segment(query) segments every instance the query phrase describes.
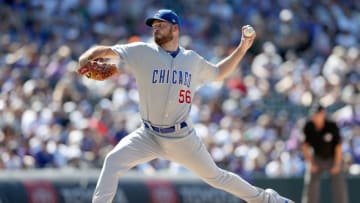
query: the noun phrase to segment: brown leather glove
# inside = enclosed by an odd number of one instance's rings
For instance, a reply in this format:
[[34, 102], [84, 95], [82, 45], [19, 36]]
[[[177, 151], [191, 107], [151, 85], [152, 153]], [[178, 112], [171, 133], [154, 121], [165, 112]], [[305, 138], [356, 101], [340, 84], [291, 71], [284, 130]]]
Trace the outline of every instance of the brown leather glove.
[[102, 81], [114, 75], [119, 73], [118, 67], [114, 64], [107, 63], [95, 61], [88, 61], [86, 64], [80, 67], [79, 66], [78, 72], [80, 75], [84, 75], [89, 78], [92, 79]]

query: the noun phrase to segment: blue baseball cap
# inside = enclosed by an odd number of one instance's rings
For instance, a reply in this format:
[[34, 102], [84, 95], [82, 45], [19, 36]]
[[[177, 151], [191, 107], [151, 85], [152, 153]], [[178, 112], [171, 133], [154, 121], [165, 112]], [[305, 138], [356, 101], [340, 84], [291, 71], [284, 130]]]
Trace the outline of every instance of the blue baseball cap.
[[145, 22], [146, 24], [147, 25], [151, 27], [153, 23], [154, 20], [157, 20], [166, 21], [173, 24], [178, 24], [179, 26], [179, 18], [177, 14], [173, 11], [168, 9], [160, 9], [162, 10], [158, 10], [153, 17], [147, 18]]

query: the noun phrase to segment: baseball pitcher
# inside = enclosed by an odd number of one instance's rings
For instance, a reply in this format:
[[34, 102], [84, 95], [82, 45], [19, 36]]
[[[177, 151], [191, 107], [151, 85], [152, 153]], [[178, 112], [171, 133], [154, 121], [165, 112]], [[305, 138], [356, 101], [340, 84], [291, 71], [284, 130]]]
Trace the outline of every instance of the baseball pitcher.
[[250, 184], [240, 177], [228, 171], [221, 169], [215, 164], [203, 143], [194, 130], [191, 122], [188, 118], [192, 102], [196, 89], [205, 83], [213, 81], [222, 81], [233, 72], [254, 41], [256, 34], [252, 27], [248, 25], [242, 27], [242, 33], [241, 42], [231, 54], [217, 64], [212, 64], [194, 51], [185, 49], [179, 45], [180, 24], [178, 15], [171, 10], [160, 9], [153, 17], [146, 19], [146, 24], [152, 28], [154, 43], [146, 43], [140, 42], [110, 46], [96, 46], [88, 50], [79, 57], [79, 73], [95, 80], [103, 80], [118, 72], [117, 67], [111, 64], [102, 63], [103, 59], [118, 58], [124, 63], [124, 69], [136, 78], [140, 100], [139, 104], [143, 125], [120, 141], [106, 157], [97, 184], [93, 197], [93, 203], [111, 203], [118, 185], [118, 178], [131, 168], [139, 164], [161, 157], [179, 163], [197, 175], [204, 181], [214, 187], [228, 192], [250, 203], [293, 203], [293, 201], [283, 197], [271, 189], [264, 190]]

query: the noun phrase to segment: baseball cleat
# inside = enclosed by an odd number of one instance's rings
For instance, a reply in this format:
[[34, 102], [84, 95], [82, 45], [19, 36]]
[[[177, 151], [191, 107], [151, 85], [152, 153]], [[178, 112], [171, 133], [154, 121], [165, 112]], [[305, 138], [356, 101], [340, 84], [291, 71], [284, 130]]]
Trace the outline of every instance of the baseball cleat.
[[274, 190], [272, 189], [267, 189], [266, 188], [265, 193], [268, 193], [271, 197], [272, 199], [273, 197], [274, 201], [269, 201], [269, 203], [271, 202], [272, 203], [272, 202], [277, 203], [295, 203], [295, 202], [291, 200], [281, 196]]
[[257, 188], [259, 192], [259, 194], [255, 197], [248, 200], [248, 203], [295, 203], [295, 202], [278, 194], [275, 190], [271, 189], [268, 189], [264, 190], [260, 188]]

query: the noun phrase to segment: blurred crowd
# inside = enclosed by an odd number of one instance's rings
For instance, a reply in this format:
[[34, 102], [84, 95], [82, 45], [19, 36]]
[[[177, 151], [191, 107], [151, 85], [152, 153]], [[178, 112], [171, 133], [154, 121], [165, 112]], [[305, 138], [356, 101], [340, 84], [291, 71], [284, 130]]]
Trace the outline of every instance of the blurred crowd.
[[[138, 99], [135, 80], [129, 75], [123, 74], [103, 82], [97, 82], [81, 77], [75, 72], [79, 55], [94, 44], [110, 45], [138, 41], [150, 41], [152, 32], [144, 23], [144, 19], [160, 8], [171, 8], [181, 16], [181, 45], [194, 50], [213, 62], [217, 62], [229, 53], [239, 42], [241, 35], [241, 25], [251, 24], [257, 32], [257, 40], [242, 62], [237, 71], [225, 82], [208, 84], [200, 89], [193, 100], [191, 116], [198, 134], [204, 141], [217, 164], [244, 176], [265, 175], [270, 177], [289, 176], [302, 176], [305, 167], [300, 148], [303, 135], [302, 128], [312, 101], [319, 101], [331, 111], [330, 116], [337, 121], [341, 128], [347, 173], [360, 175], [360, 1], [342, 0], [270, 1], [248, 0], [181, 0], [177, 1], [153, 0], [146, 1], [138, 0], [0, 0], [0, 16], [2, 20], [0, 27], [0, 170], [48, 168], [100, 168], [106, 153], [127, 134], [141, 125], [137, 107]], [[158, 159], [133, 168], [149, 174], [158, 169], [175, 173], [185, 171], [181, 166], [162, 159]]]

